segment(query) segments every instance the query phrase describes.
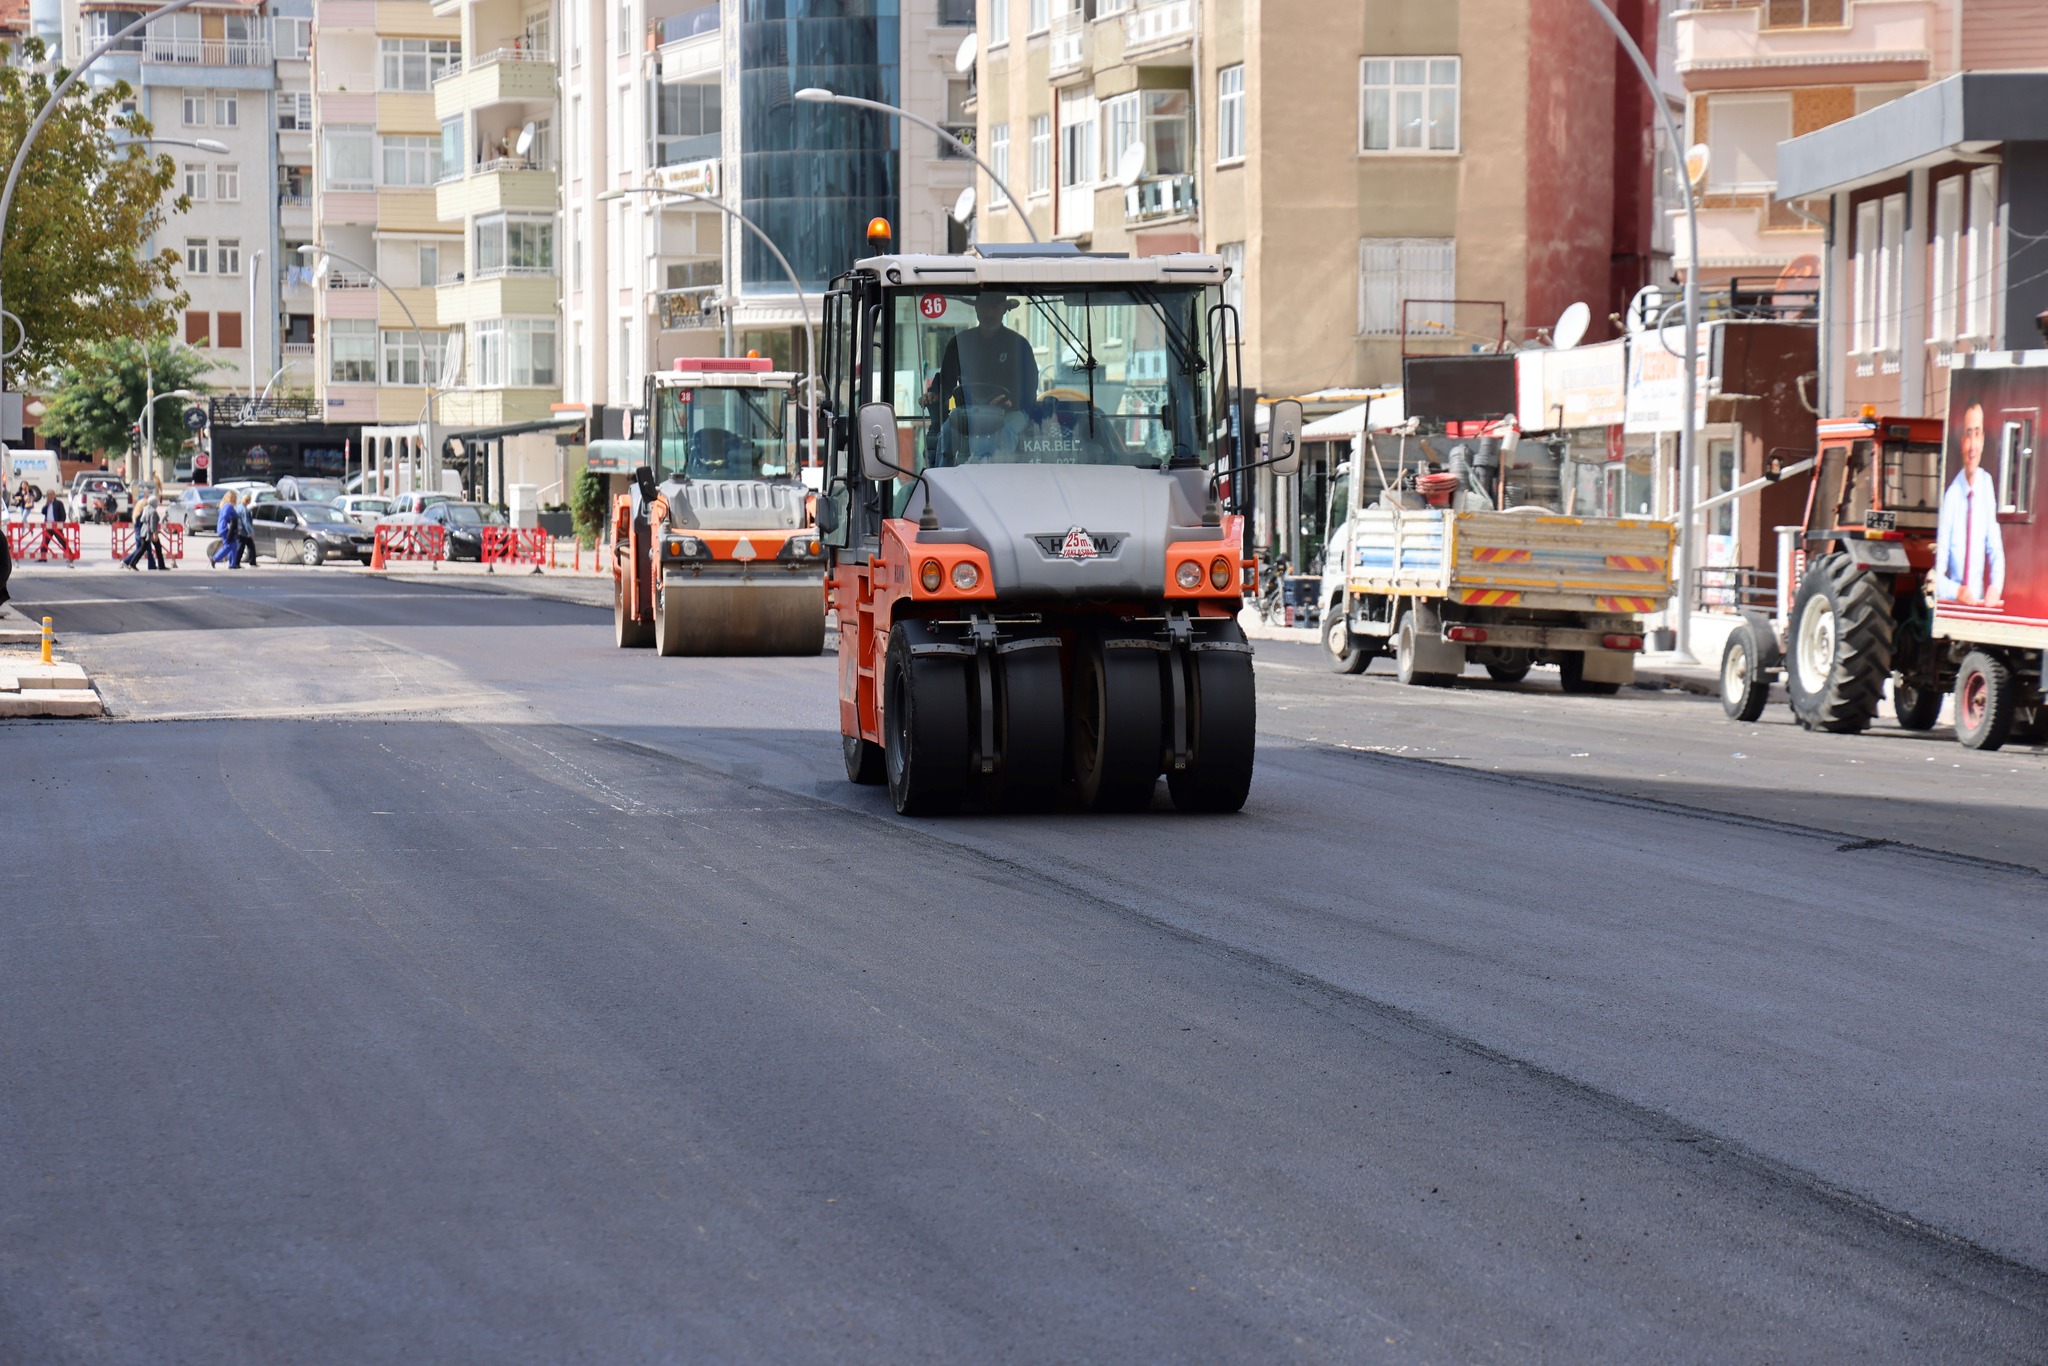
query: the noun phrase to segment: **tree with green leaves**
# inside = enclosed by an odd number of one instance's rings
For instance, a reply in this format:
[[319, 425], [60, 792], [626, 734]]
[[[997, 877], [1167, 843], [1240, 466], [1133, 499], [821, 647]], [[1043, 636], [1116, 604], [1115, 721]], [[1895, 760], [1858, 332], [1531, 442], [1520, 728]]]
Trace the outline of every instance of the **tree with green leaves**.
[[[150, 380], [159, 396], [182, 388], [205, 393], [204, 375], [219, 366], [196, 350], [161, 338], [146, 344], [128, 338], [85, 344], [78, 360], [59, 366], [52, 385], [48, 409], [41, 421], [41, 432], [74, 453], [97, 452], [110, 458], [128, 450], [131, 428], [144, 408]], [[188, 434], [179, 418], [181, 403], [159, 397], [156, 406], [156, 455], [161, 459], [174, 459]]]
[[[168, 210], [184, 211], [190, 204], [182, 195], [167, 198], [176, 183], [176, 162], [138, 142], [152, 131], [148, 120], [120, 108], [132, 93], [124, 82], [96, 88], [83, 80], [68, 93], [29, 151], [0, 244], [0, 280], [6, 308], [20, 319], [27, 338], [24, 347], [7, 361], [8, 373], [34, 378], [82, 357], [90, 344], [112, 338], [169, 335], [189, 297], [179, 288], [174, 250], [145, 255], [146, 243], [165, 226]], [[42, 70], [46, 50], [40, 40], [28, 39], [19, 56], [0, 48], [0, 168], [11, 163], [29, 126], [67, 69]], [[9, 324], [4, 341], [13, 346], [19, 335]]]
[[586, 547], [594, 547], [604, 531], [607, 509], [606, 486], [603, 475], [586, 468], [580, 472], [574, 484], [571, 503], [573, 523], [580, 542]]

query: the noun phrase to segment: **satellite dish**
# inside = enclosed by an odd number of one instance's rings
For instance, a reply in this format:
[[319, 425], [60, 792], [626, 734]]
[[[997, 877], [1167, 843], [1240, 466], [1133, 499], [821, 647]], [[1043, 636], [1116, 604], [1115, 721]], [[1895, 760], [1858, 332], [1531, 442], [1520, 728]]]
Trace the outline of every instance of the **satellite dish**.
[[967, 75], [974, 71], [978, 55], [978, 34], [970, 32], [962, 41], [956, 53], [954, 63], [956, 74]]
[[1142, 144], [1134, 142], [1127, 146], [1119, 158], [1116, 175], [1116, 181], [1122, 188], [1130, 188], [1142, 177], [1145, 167], [1146, 154]]
[[536, 135], [536, 123], [529, 121], [522, 128], [515, 143], [515, 153], [522, 157], [527, 156], [533, 146]]
[[1711, 152], [1709, 146], [1703, 143], [1695, 143], [1687, 149], [1684, 160], [1686, 177], [1690, 185], [1697, 187], [1704, 181], [1711, 161]]
[[1572, 303], [1563, 310], [1552, 330], [1552, 344], [1556, 350], [1570, 350], [1583, 340], [1590, 322], [1591, 316], [1589, 305], [1581, 301]]
[[444, 391], [454, 389], [459, 381], [462, 367], [463, 333], [460, 329], [449, 331], [444, 352], [444, 360], [435, 387]]
[[313, 283], [317, 285], [325, 281], [330, 273], [332, 265], [332, 258], [324, 253], [316, 258], [311, 277]]
[[1624, 321], [1627, 331], [1632, 335], [1639, 334], [1648, 327], [1650, 312], [1661, 303], [1663, 290], [1657, 285], [1645, 285], [1637, 291], [1624, 312]]
[[952, 218], [957, 223], [964, 224], [974, 215], [976, 198], [974, 188], [970, 186], [963, 189], [957, 198], [952, 209]]

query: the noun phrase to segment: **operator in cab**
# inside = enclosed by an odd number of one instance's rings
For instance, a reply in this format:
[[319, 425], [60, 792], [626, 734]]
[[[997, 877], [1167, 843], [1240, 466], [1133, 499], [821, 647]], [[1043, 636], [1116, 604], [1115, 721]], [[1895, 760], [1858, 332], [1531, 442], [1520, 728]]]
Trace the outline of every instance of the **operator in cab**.
[[1002, 322], [1013, 301], [999, 292], [982, 292], [975, 298], [976, 325], [956, 332], [944, 348], [938, 373], [926, 388], [924, 400], [939, 417], [956, 406], [988, 406], [1022, 412], [1037, 398], [1039, 368], [1028, 340]]

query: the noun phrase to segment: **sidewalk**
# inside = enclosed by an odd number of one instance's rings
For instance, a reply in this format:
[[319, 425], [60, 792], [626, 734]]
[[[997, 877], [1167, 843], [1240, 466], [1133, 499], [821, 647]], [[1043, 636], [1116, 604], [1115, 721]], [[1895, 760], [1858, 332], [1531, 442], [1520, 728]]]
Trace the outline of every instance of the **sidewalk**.
[[41, 625], [26, 618], [10, 605], [0, 605], [0, 719], [24, 717], [100, 717], [105, 709], [86, 671], [80, 665], [56, 658], [50, 665], [40, 662]]

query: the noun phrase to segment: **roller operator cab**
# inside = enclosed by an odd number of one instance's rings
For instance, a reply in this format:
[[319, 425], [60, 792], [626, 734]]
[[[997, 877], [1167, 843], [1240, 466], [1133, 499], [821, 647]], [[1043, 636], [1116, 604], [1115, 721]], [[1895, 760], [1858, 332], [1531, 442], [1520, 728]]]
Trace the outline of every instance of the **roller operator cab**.
[[[1226, 268], [1213, 256], [1096, 257], [1054, 247], [986, 248], [974, 256], [876, 256], [832, 282], [825, 309], [826, 479], [817, 518], [827, 554], [827, 604], [838, 612], [842, 746], [851, 781], [888, 784], [899, 812], [1048, 807], [1065, 791], [1094, 809], [1143, 809], [1163, 773], [1179, 809], [1232, 812], [1246, 801], [1254, 762], [1252, 650], [1237, 623], [1247, 559], [1241, 493], [1251, 461], [1243, 443], [1235, 313], [1221, 298]], [[1275, 468], [1292, 468], [1300, 405], [1281, 404], [1270, 425]]]
[[795, 374], [775, 371], [768, 360], [685, 358], [645, 383], [645, 455], [626, 494], [616, 500], [608, 533], [615, 584], [616, 643], [622, 648], [653, 644], [661, 655], [819, 654], [825, 637], [822, 549], [798, 466]]

